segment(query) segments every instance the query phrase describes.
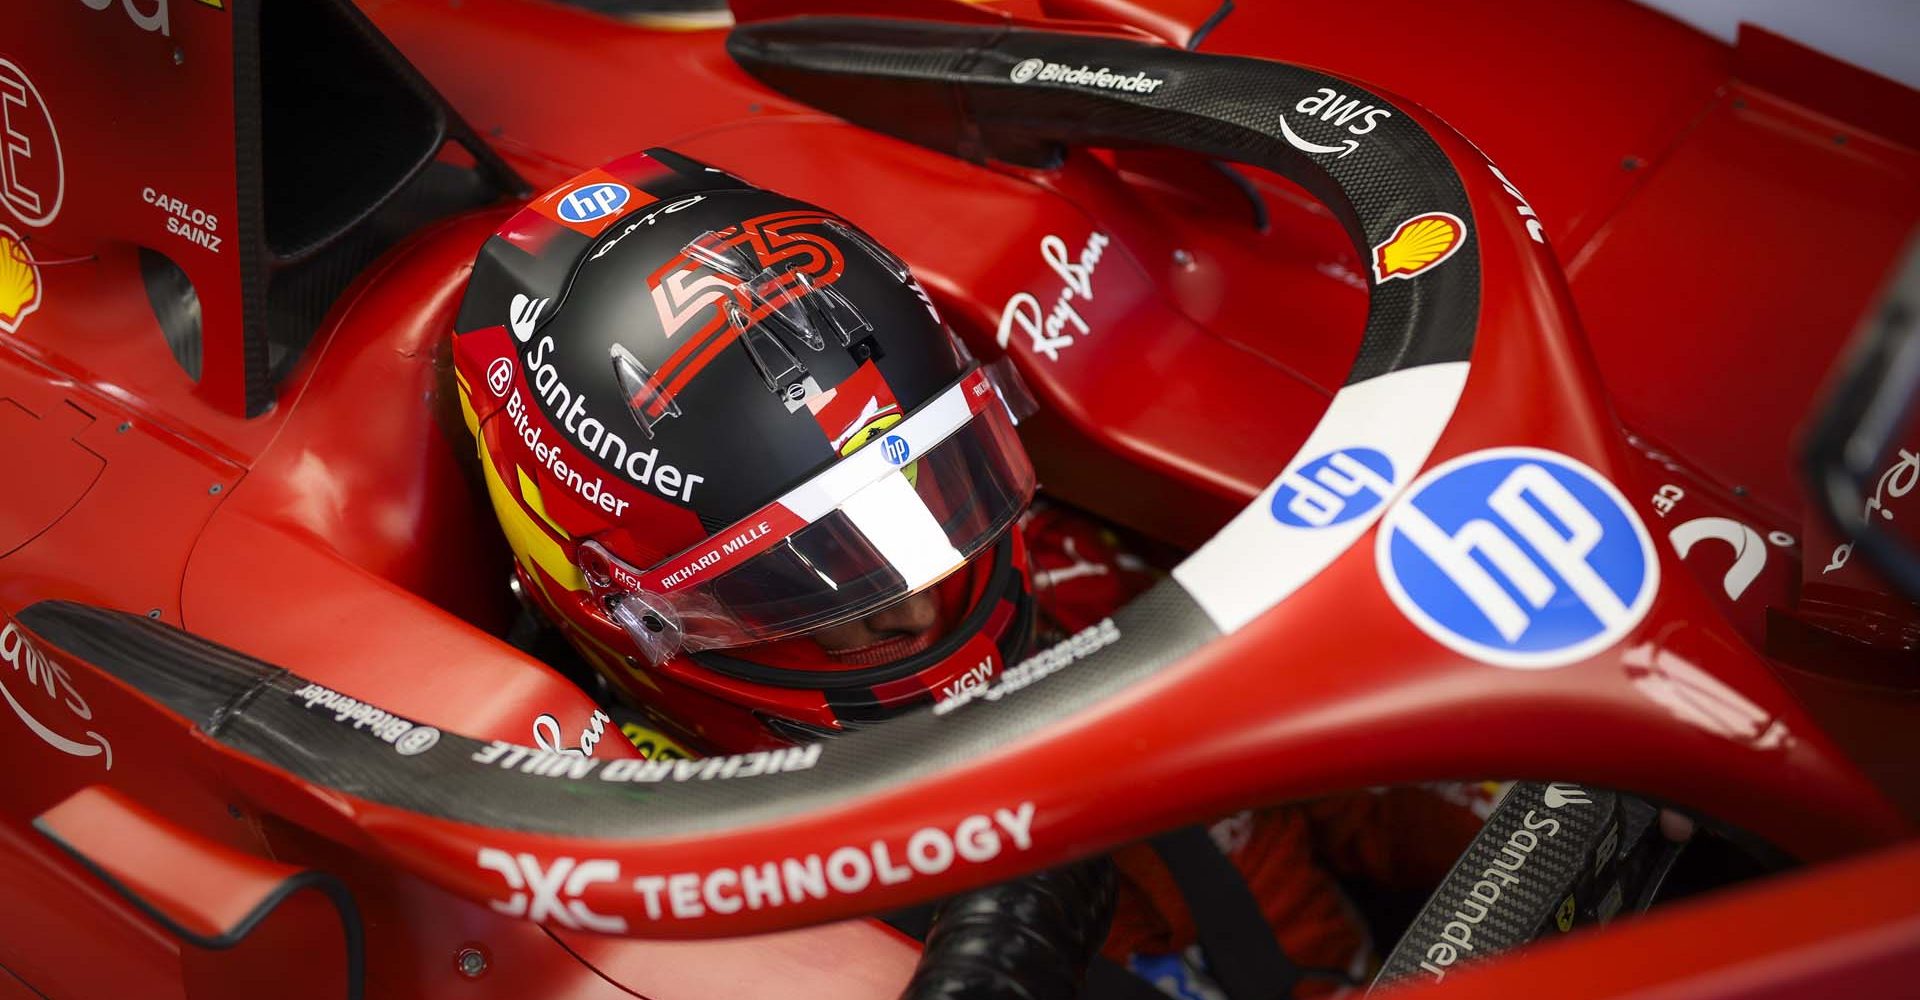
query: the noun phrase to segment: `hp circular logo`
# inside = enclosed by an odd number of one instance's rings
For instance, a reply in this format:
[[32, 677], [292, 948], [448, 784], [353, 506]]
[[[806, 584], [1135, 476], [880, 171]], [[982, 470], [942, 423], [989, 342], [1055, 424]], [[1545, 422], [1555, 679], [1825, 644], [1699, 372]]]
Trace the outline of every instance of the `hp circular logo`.
[[562, 219], [574, 223], [587, 223], [618, 211], [630, 200], [630, 191], [622, 185], [608, 182], [601, 182], [580, 187], [569, 192], [559, 200], [558, 213]]
[[1025, 83], [1036, 77], [1045, 66], [1045, 61], [1037, 58], [1029, 58], [1015, 65], [1010, 73], [1011, 80], [1016, 83]]
[[1618, 642], [1642, 621], [1659, 587], [1659, 562], [1649, 533], [1616, 487], [1594, 470], [1568, 456], [1540, 449], [1508, 447], [1479, 451], [1444, 462], [1416, 480], [1382, 520], [1376, 544], [1377, 569], [1389, 595], [1410, 621], [1439, 643], [1476, 660], [1504, 667], [1535, 669], [1557, 667], [1591, 657]]
[[899, 435], [889, 435], [882, 441], [883, 456], [893, 465], [898, 466], [906, 462], [910, 456], [910, 448], [908, 442]]
[[1395, 473], [1391, 460], [1379, 450], [1363, 447], [1348, 447], [1320, 456], [1284, 476], [1271, 501], [1270, 512], [1279, 523], [1298, 528], [1322, 528], [1356, 519], [1376, 509], [1392, 492]]

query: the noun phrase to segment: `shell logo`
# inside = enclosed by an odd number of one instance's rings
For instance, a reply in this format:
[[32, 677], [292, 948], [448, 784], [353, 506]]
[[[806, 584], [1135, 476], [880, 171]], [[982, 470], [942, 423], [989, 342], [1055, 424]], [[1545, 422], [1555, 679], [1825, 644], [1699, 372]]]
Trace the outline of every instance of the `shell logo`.
[[25, 318], [39, 307], [42, 296], [39, 270], [29, 257], [24, 242], [15, 231], [0, 224], [0, 332], [15, 333]]
[[1438, 265], [1452, 255], [1464, 241], [1466, 227], [1460, 218], [1448, 212], [1429, 212], [1405, 220], [1386, 241], [1374, 247], [1373, 268], [1376, 282], [1381, 283], [1394, 278], [1410, 278]]

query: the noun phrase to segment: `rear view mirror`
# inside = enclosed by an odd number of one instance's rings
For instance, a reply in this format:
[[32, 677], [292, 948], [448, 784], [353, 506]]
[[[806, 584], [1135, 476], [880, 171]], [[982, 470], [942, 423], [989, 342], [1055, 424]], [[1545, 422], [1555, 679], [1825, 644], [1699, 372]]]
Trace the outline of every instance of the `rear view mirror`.
[[[1829, 571], [1864, 558], [1907, 597], [1920, 601], [1920, 498], [1901, 500], [1920, 486], [1920, 318], [1920, 233], [1916, 233], [1878, 301], [1868, 314], [1830, 381], [1805, 443], [1803, 461], [1815, 501], [1847, 539], [1828, 556]], [[1910, 515], [1896, 517], [1909, 502], [1916, 506]]]

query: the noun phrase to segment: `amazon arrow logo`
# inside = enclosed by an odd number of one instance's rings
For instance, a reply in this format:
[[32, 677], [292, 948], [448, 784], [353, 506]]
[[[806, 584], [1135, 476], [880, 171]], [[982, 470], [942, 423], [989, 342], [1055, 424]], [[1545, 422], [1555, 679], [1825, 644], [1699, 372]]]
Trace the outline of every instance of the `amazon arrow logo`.
[[1360, 142], [1355, 139], [1344, 140], [1338, 145], [1322, 145], [1310, 142], [1295, 133], [1287, 121], [1285, 115], [1277, 115], [1284, 136], [1290, 144], [1296, 148], [1309, 153], [1337, 153], [1336, 158], [1343, 158], [1358, 149]]
[[[92, 720], [92, 710], [74, 687], [64, 665], [50, 660], [28, 640], [24, 631], [9, 621], [0, 632], [0, 657], [19, 675], [24, 675], [27, 689], [44, 693], [47, 704], [60, 707], [83, 722]], [[102, 756], [105, 769], [111, 770], [112, 753], [110, 743], [98, 732], [84, 731], [85, 741], [68, 738], [45, 724], [30, 711], [4, 682], [0, 682], [0, 694], [23, 723], [44, 742], [63, 753], [78, 757]]]

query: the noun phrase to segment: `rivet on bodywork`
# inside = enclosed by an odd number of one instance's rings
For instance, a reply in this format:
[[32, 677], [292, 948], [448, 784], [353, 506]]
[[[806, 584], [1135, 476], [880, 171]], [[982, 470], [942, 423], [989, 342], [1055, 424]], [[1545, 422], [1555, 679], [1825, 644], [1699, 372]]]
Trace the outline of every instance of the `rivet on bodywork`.
[[456, 968], [461, 975], [469, 979], [477, 978], [484, 974], [488, 967], [487, 957], [479, 948], [468, 947], [460, 950], [456, 956]]

